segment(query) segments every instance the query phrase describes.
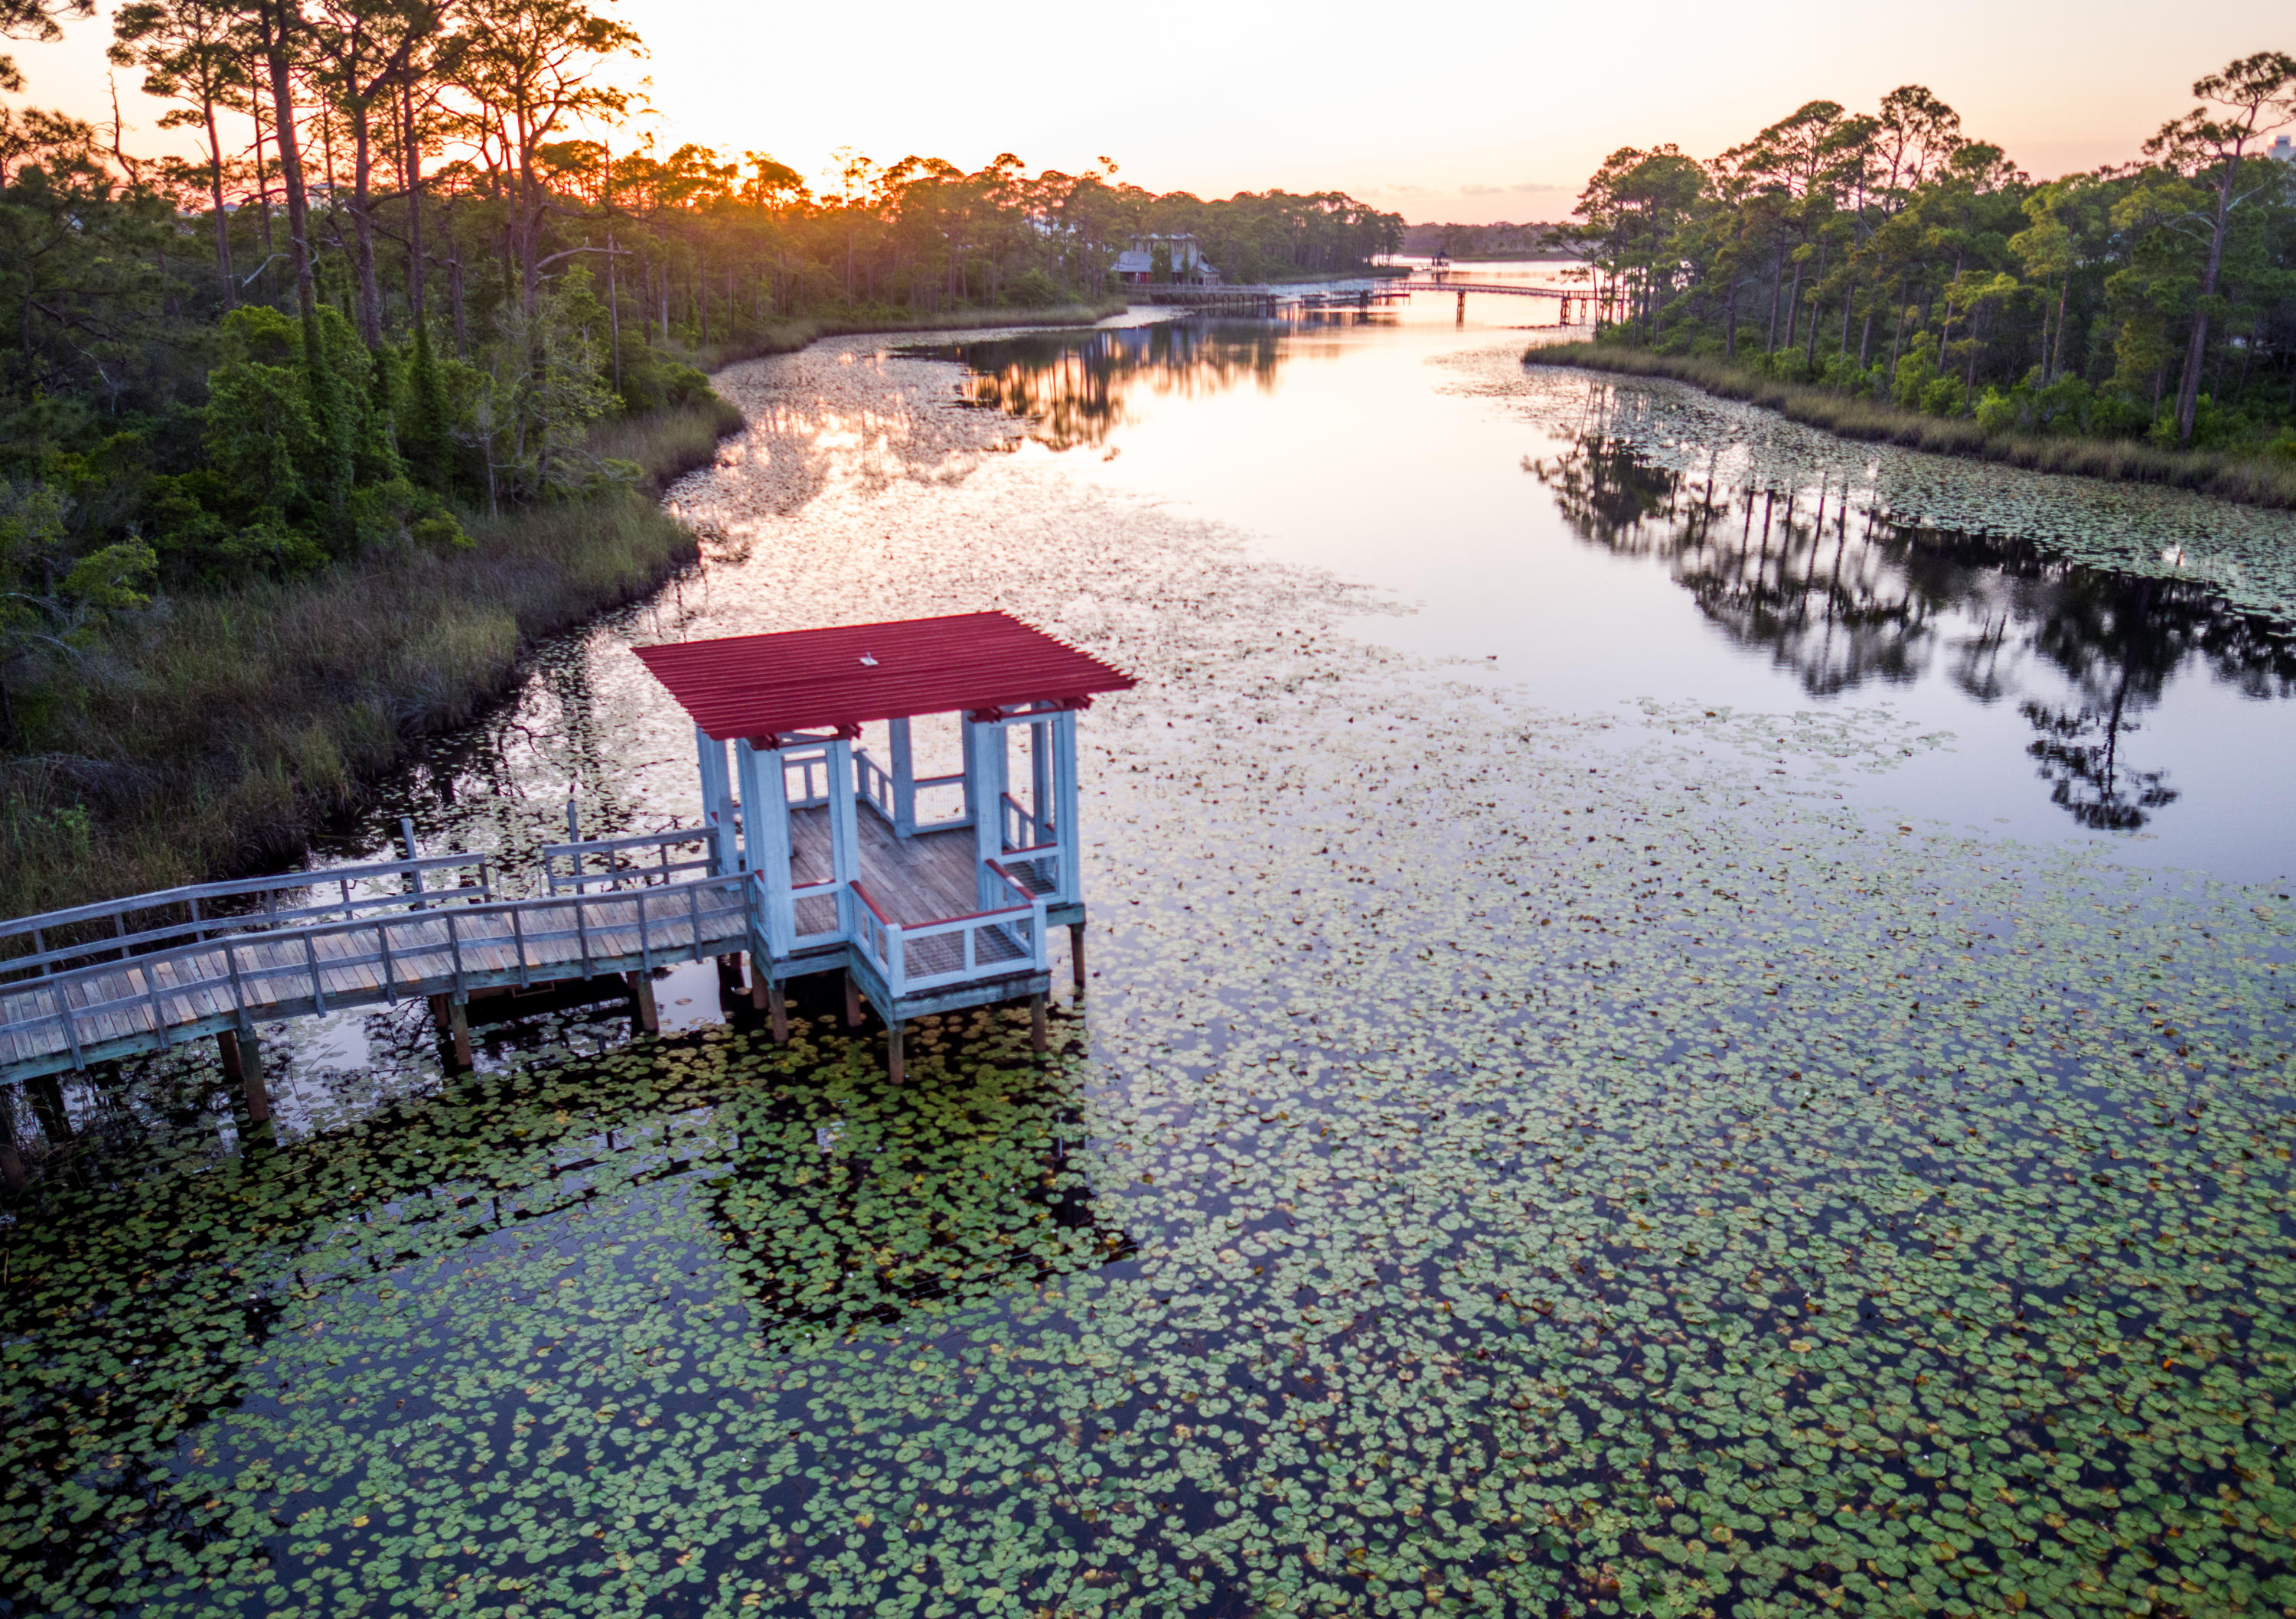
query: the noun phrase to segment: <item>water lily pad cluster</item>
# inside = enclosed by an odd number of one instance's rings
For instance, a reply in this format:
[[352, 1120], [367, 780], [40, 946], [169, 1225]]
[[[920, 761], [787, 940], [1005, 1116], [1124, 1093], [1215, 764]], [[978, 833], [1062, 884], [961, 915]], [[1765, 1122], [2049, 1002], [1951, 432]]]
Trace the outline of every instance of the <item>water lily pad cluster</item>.
[[[906, 1087], [887, 1084], [876, 1042], [822, 1010], [783, 1047], [751, 1028], [493, 1058], [478, 1076], [443, 1080], [413, 1043], [377, 1039], [372, 1086], [241, 1152], [186, 1151], [167, 1115], [15, 1208], [0, 1326], [0, 1586], [23, 1611], [61, 1614], [866, 1615], [2262, 1613], [2296, 1607], [2292, 1402], [2296, 908], [2282, 895], [1984, 839], [1865, 808], [1841, 784], [1939, 744], [1880, 712], [1547, 714], [1332, 634], [1359, 593], [1255, 562], [1227, 536], [956, 443], [922, 384], [858, 349], [755, 367], [751, 455], [681, 494], [725, 537], [691, 624], [767, 626], [845, 587], [859, 617], [930, 609], [982, 590], [1150, 677], [1088, 716], [1093, 976], [1038, 1060], [1018, 1011], [978, 1011], [917, 1029]], [[593, 782], [636, 813], [676, 814], [676, 727], [611, 660], [636, 618], [569, 656], [557, 697], [600, 740]], [[523, 792], [457, 790], [430, 824], [544, 825], [566, 731], [481, 748]], [[780, 436], [802, 442], [811, 494], [742, 493]], [[1055, 546], [1064, 576], [1013, 566]]]

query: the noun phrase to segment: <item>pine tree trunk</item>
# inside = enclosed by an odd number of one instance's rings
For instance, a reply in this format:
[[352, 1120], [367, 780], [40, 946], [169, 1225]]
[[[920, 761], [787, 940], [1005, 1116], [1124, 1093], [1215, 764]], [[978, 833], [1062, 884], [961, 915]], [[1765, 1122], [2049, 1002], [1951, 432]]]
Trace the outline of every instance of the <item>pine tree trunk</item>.
[[2205, 359], [2210, 316], [2205, 302], [2215, 295], [2219, 275], [2232, 192], [2239, 159], [2237, 152], [2226, 157], [2219, 183], [2210, 243], [2202, 283], [2177, 401], [2179, 443], [2189, 445], [2194, 429], [2202, 372]]
[[275, 253], [267, 173], [263, 154], [266, 143], [266, 125], [262, 112], [260, 94], [250, 98], [250, 117], [255, 128], [254, 155], [258, 190], [258, 217], [259, 238], [264, 256], [263, 270], [266, 299], [276, 299], [276, 277], [273, 267]]
[[299, 144], [294, 118], [288, 53], [291, 0], [266, 0], [261, 14], [265, 34], [264, 50], [273, 104], [275, 135], [279, 148], [287, 208], [291, 262], [295, 277], [299, 308], [307, 319], [316, 319], [316, 297], [308, 231], [308, 213]]
[[372, 147], [369, 105], [363, 100], [352, 99], [350, 105], [353, 131], [353, 193], [351, 209], [354, 230], [354, 252], [358, 323], [362, 337], [370, 349], [380, 348], [382, 339], [379, 288], [375, 269], [371, 196]]
[[408, 298], [411, 321], [419, 329], [425, 319], [424, 283], [426, 272], [420, 150], [414, 117], [411, 80], [401, 80], [399, 101], [401, 115], [402, 170], [407, 192], [409, 261]]
[[236, 307], [235, 282], [231, 253], [227, 217], [225, 210], [219, 135], [216, 125], [213, 102], [203, 102], [202, 110], [210, 158], [209, 175], [211, 204], [215, 226], [217, 260], [223, 307], [227, 311]]

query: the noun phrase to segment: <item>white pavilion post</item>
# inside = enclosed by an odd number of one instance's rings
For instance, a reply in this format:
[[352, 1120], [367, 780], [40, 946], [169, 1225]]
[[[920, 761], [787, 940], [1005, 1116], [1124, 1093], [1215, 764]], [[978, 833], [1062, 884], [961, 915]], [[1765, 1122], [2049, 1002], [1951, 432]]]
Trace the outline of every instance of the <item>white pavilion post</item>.
[[764, 904], [767, 941], [772, 953], [786, 957], [793, 949], [794, 934], [789, 815], [781, 757], [776, 749], [758, 750], [745, 738], [736, 744], [742, 815], [744, 866], [757, 873]]
[[852, 740], [840, 737], [826, 743], [826, 765], [829, 779], [827, 808], [830, 821], [833, 876], [840, 889], [859, 878], [857, 805], [857, 795]]
[[904, 840], [914, 837], [915, 830], [915, 785], [910, 719], [903, 715], [888, 720], [894, 808], [894, 827], [896, 837]]
[[728, 875], [742, 868], [736, 832], [735, 812], [725, 743], [710, 737], [697, 725], [695, 732], [705, 826], [709, 829], [713, 875]]
[[998, 721], [979, 722], [968, 716], [965, 723], [969, 744], [966, 761], [966, 795], [975, 832], [977, 901], [984, 910], [1010, 903], [1001, 883], [995, 882], [985, 863], [1003, 855], [1003, 798], [1005, 789], [1006, 744], [1003, 724]]
[[976, 757], [980, 750], [977, 731], [969, 713], [960, 712], [958, 715], [963, 797], [960, 817], [949, 824], [953, 827], [972, 826], [978, 820], [977, 776]]
[[1061, 713], [1052, 724], [1053, 752], [1051, 769], [1056, 807], [1054, 820], [1060, 850], [1056, 862], [1059, 875], [1057, 897], [1062, 904], [1076, 903], [1081, 896], [1080, 866], [1082, 844], [1078, 814], [1078, 715], [1073, 710]]
[[1040, 721], [1029, 725], [1031, 779], [1030, 809], [1038, 824], [1037, 842], [1054, 841], [1057, 824], [1054, 797], [1054, 775], [1051, 746], [1052, 724]]

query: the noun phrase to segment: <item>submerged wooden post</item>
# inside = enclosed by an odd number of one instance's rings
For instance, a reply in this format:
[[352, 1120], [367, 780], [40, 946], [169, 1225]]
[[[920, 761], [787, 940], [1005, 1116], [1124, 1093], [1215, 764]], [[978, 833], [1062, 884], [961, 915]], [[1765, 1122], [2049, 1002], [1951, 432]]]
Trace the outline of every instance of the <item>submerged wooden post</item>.
[[1040, 992], [1029, 997], [1031, 1023], [1031, 1049], [1039, 1055], [1048, 1051], [1047, 995]]
[[842, 974], [845, 1000], [845, 1018], [848, 1027], [859, 1027], [863, 1021], [860, 992], [856, 979], [849, 970]]
[[0, 1182], [11, 1194], [22, 1191], [26, 1184], [26, 1175], [14, 1135], [12, 1102], [4, 1090], [0, 1090]]
[[658, 1005], [652, 974], [641, 969], [627, 974], [626, 980], [628, 985], [633, 1003], [633, 1022], [646, 1034], [658, 1034], [660, 1031]]
[[52, 1074], [28, 1079], [24, 1083], [41, 1129], [51, 1142], [62, 1142], [74, 1138], [58, 1079]]
[[251, 1121], [259, 1124], [271, 1118], [271, 1107], [263, 1080], [259, 1039], [251, 1026], [242, 1029], [219, 1031], [216, 1038], [226, 1079], [240, 1083]]
[[888, 1024], [888, 1069], [890, 1083], [896, 1084], [905, 1083], [904, 1026], [898, 1023]]
[[1086, 976], [1086, 924], [1080, 921], [1070, 925], [1069, 929], [1071, 943], [1072, 977], [1075, 988], [1080, 996], [1085, 991]]
[[467, 1002], [459, 996], [446, 997], [447, 1012], [447, 1027], [443, 1032], [451, 1037], [455, 1068], [466, 1071], [475, 1066], [468, 1019]]

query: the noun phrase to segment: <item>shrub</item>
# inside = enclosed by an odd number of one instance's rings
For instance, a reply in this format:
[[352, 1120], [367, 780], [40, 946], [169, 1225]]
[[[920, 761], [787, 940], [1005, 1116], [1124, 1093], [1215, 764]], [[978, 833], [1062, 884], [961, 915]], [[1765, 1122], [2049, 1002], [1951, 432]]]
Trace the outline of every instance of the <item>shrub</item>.
[[623, 412], [635, 416], [668, 407], [697, 405], [712, 396], [708, 376], [693, 366], [658, 356], [649, 356], [636, 364], [624, 365], [621, 396]]
[[1910, 410], [1921, 408], [1925, 391], [1937, 378], [1935, 339], [1930, 333], [1918, 334], [1911, 348], [1898, 360], [1891, 385], [1891, 397], [1899, 406]]
[[1959, 413], [1964, 403], [1964, 386], [1960, 379], [1950, 377], [1938, 377], [1930, 381], [1921, 389], [1918, 407], [1926, 414], [1943, 416]]
[[1033, 308], [1051, 307], [1064, 301], [1063, 294], [1044, 270], [1032, 267], [1015, 278], [1006, 286], [1004, 301], [1015, 306]]

